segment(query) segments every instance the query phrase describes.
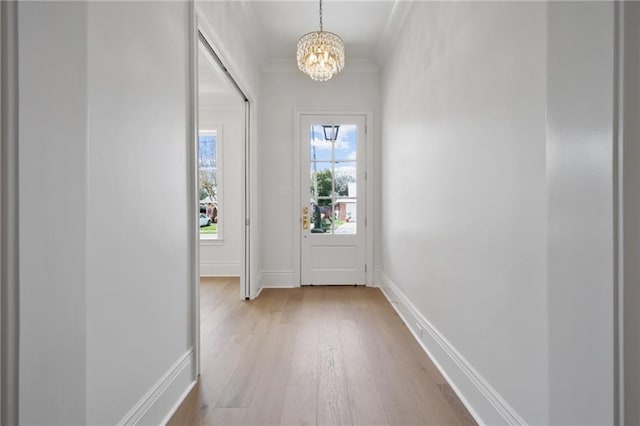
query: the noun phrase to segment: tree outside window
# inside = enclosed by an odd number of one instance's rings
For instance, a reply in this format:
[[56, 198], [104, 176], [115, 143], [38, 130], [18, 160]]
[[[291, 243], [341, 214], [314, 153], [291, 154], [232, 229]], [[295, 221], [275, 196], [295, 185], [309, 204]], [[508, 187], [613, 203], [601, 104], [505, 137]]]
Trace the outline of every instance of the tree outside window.
[[216, 129], [209, 131], [201, 131], [199, 135], [199, 149], [198, 153], [199, 177], [200, 235], [205, 238], [217, 238], [219, 226], [218, 213], [220, 208], [219, 204], [218, 189], [218, 166], [217, 162], [218, 146], [218, 137]]

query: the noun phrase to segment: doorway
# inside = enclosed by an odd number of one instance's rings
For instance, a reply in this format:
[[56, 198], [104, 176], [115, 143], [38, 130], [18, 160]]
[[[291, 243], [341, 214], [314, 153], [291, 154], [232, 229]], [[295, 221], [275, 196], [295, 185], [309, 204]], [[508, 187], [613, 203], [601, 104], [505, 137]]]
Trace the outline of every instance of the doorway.
[[301, 115], [299, 128], [300, 158], [300, 212], [301, 216], [300, 231], [300, 284], [305, 285], [362, 285], [366, 283], [366, 193], [366, 115]]
[[194, 179], [196, 231], [192, 308], [192, 335], [196, 359], [195, 376], [200, 376], [201, 340], [201, 322], [207, 318], [207, 308], [219, 302], [213, 294], [229, 294], [225, 292], [212, 291], [212, 287], [236, 288], [238, 299], [246, 300], [252, 297], [251, 284], [249, 219], [250, 173], [250, 102], [221, 59], [208, 35], [206, 20], [198, 15], [195, 45], [193, 53], [194, 75]]
[[198, 40], [197, 67], [198, 93], [197, 139], [196, 146], [197, 156], [199, 251], [199, 277], [240, 277], [240, 298], [250, 297], [245, 279], [244, 216], [245, 181], [243, 172], [245, 168], [244, 153], [246, 138], [247, 101], [228, 74], [204, 34], [200, 31]]

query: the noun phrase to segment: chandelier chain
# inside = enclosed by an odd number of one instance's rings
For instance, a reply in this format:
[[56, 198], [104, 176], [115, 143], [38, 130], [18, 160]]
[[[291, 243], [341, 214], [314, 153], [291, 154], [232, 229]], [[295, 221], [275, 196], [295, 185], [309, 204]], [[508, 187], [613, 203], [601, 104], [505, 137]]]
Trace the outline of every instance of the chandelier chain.
[[320, 0], [319, 3], [319, 10], [320, 26], [320, 30], [322, 33], [323, 29], [323, 13], [322, 4], [322, 0]]

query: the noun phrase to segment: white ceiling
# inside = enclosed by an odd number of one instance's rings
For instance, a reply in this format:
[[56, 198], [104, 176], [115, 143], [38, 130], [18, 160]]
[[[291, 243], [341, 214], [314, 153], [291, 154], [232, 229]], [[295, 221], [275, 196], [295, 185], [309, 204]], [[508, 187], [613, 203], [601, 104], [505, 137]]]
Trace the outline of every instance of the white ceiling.
[[[346, 59], [364, 59], [377, 60], [380, 40], [383, 34], [387, 34], [392, 28], [397, 17], [396, 9], [397, 1], [391, 0], [359, 1], [327, 0], [323, 2], [323, 16], [324, 30], [338, 34], [345, 41]], [[295, 58], [297, 40], [306, 33], [319, 30], [319, 2], [311, 0], [285, 1], [277, 1], [245, 0], [249, 13], [253, 15], [257, 31], [252, 38], [262, 40], [269, 53], [268, 57], [279, 60]]]
[[[230, 4], [238, 19], [237, 25], [241, 25], [249, 43], [262, 66], [267, 68], [275, 63], [296, 67], [296, 45], [300, 37], [309, 32], [319, 30], [319, 2], [315, 0], [232, 0]], [[347, 69], [356, 62], [374, 64], [378, 63], [398, 30], [412, 2], [405, 0], [323, 0], [323, 16], [324, 30], [338, 34], [345, 41], [346, 64]], [[214, 107], [219, 102], [227, 103], [237, 101], [239, 95], [222, 71], [201, 46], [199, 53], [199, 88], [201, 105]]]

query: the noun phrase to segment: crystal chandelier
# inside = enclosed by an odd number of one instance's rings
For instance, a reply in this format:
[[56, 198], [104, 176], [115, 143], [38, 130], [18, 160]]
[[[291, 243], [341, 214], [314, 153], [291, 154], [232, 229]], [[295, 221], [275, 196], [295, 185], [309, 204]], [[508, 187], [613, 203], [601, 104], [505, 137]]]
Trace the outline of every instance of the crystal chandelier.
[[320, 31], [311, 32], [301, 37], [297, 45], [297, 60], [299, 69], [310, 76], [314, 81], [327, 81], [344, 68], [344, 44], [341, 38], [334, 33], [323, 31], [322, 0], [319, 0], [320, 6], [319, 12], [320, 22]]

